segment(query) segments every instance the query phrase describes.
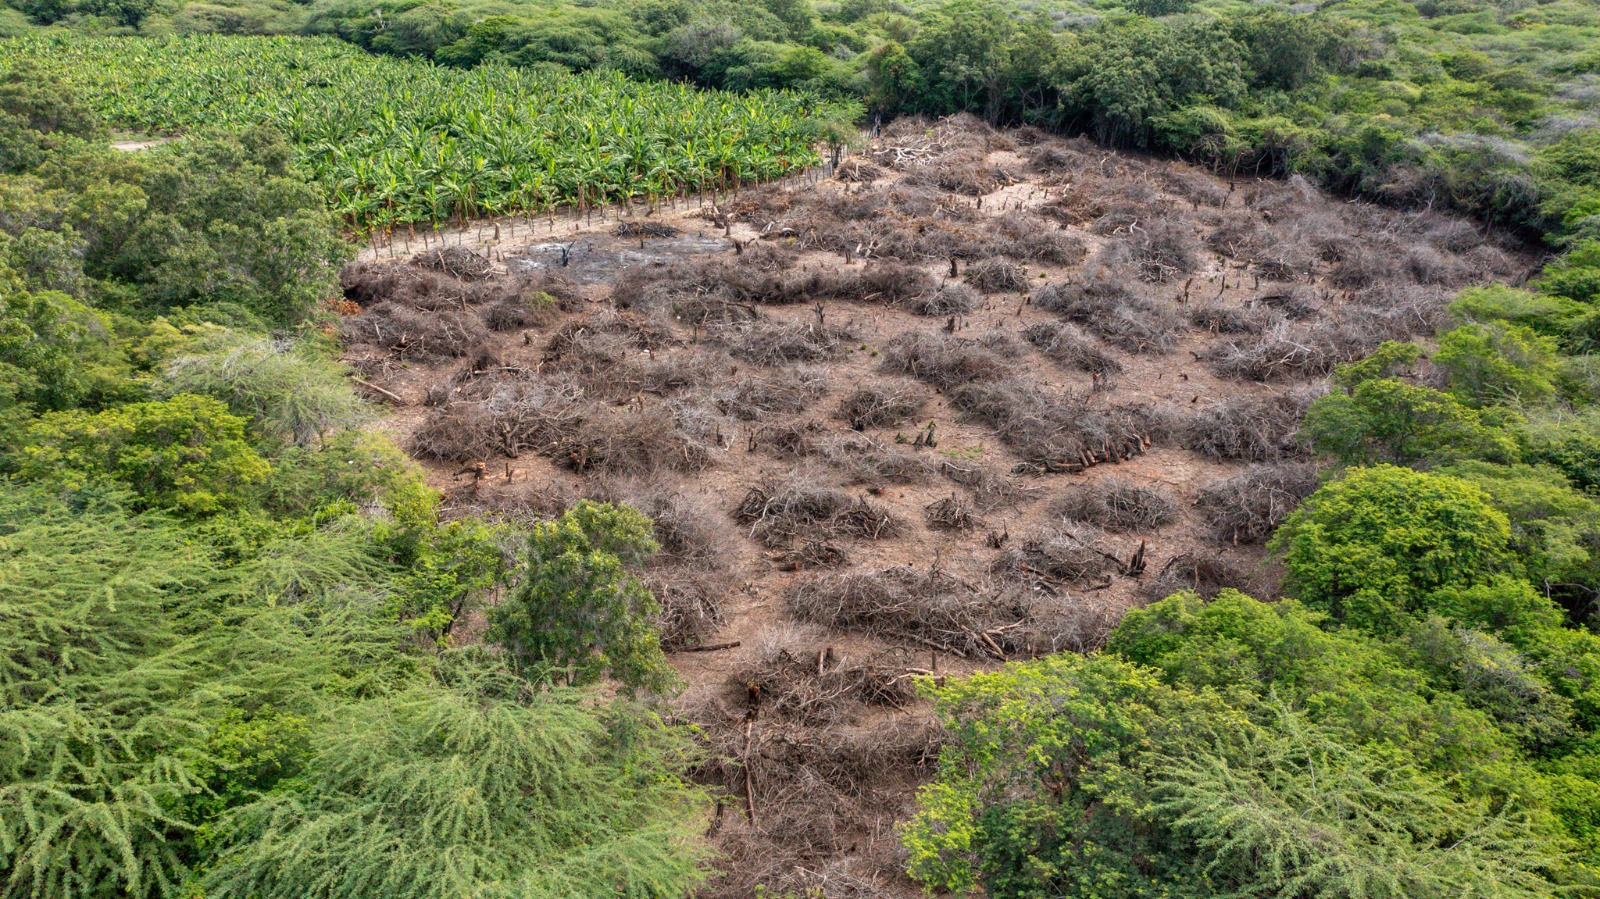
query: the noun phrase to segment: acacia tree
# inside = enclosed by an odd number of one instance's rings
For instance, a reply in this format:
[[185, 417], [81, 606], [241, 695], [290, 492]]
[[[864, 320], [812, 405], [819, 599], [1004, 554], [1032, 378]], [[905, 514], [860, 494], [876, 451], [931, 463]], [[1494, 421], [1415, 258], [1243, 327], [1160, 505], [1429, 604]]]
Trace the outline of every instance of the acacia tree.
[[140, 509], [164, 509], [190, 516], [207, 516], [242, 503], [250, 490], [270, 475], [270, 465], [247, 443], [244, 419], [230, 414], [225, 405], [209, 397], [181, 394], [164, 401], [127, 404], [92, 415], [76, 410], [48, 414], [33, 422], [12, 462], [19, 479], [50, 484], [73, 491], [104, 482], [131, 490]]
[[[225, 816], [215, 828], [222, 848], [204, 876], [205, 895], [225, 899], [366, 899], [370, 897], [528, 899], [605, 896], [671, 899], [688, 895], [705, 879], [703, 846], [694, 837], [705, 821], [703, 794], [673, 774], [683, 752], [682, 735], [619, 706], [602, 716], [560, 692], [525, 704], [494, 695], [423, 686], [389, 697], [348, 705], [311, 740], [312, 759], [300, 790], [280, 789]], [[481, 691], [483, 674], [473, 674], [466, 683]]]
[[629, 508], [583, 500], [557, 520], [536, 525], [529, 538], [527, 562], [520, 587], [510, 599], [490, 612], [491, 637], [505, 647], [523, 670], [550, 669], [570, 684], [588, 684], [610, 675], [630, 689], [663, 690], [674, 681], [651, 623], [659, 608], [651, 592], [625, 569], [657, 551], [649, 519]]

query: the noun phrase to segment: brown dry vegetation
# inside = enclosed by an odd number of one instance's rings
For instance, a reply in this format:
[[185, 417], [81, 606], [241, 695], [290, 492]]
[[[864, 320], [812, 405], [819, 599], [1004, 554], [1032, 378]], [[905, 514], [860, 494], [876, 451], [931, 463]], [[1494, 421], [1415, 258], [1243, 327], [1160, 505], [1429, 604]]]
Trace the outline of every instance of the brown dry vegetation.
[[[392, 414], [383, 422], [448, 491], [447, 509], [529, 520], [552, 515], [582, 496], [629, 502], [654, 518], [662, 552], [640, 572], [662, 602], [661, 637], [688, 685], [675, 714], [702, 727], [710, 755], [698, 774], [724, 795], [711, 835], [727, 857], [705, 897], [749, 897], [756, 885], [829, 897], [916, 895], [900, 871], [893, 826], [937, 752], [938, 734], [912, 682], [1046, 652], [1097, 648], [1127, 607], [1178, 589], [1274, 588], [1260, 543], [1318, 481], [1297, 426], [1331, 368], [1387, 340], [1431, 333], [1451, 288], [1512, 276], [1523, 260], [1493, 235], [1439, 214], [1405, 214], [1327, 198], [1301, 182], [1231, 182], [1183, 164], [1123, 156], [1031, 131], [1005, 134], [962, 120], [894, 123], [866, 157], [847, 160], [837, 179], [770, 185], [649, 220], [599, 221], [576, 235], [610, 261], [668, 229], [723, 249], [611, 270], [538, 270], [516, 245], [451, 251], [404, 263], [359, 263], [344, 273], [345, 294], [361, 309], [342, 323], [350, 363]], [[491, 475], [476, 485], [450, 474], [480, 460]]]

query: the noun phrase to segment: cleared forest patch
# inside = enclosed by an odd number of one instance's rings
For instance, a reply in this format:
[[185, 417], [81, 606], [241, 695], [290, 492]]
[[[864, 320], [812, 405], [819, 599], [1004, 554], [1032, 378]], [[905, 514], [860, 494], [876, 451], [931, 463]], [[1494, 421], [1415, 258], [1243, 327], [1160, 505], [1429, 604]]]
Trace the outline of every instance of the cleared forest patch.
[[[1331, 369], [1389, 340], [1430, 334], [1453, 286], [1511, 278], [1522, 264], [1513, 245], [1441, 214], [1407, 214], [1329, 198], [1300, 182], [1229, 181], [1185, 164], [1109, 154], [1078, 141], [1012, 136], [960, 120], [896, 123], [832, 182], [770, 185], [651, 219], [674, 236], [628, 235], [650, 258], [616, 273], [518, 261], [548, 258], [543, 243], [491, 259], [370, 264], [346, 275], [348, 360], [393, 413], [385, 422], [449, 492], [448, 508], [528, 520], [548, 516], [583, 495], [631, 502], [655, 518], [664, 553], [642, 572], [663, 602], [662, 636], [688, 686], [678, 714], [702, 726], [713, 755], [700, 774], [727, 792], [714, 832], [729, 861], [704, 896], [749, 897], [756, 886], [831, 896], [916, 896], [899, 872], [893, 822], [932, 761], [939, 737], [910, 687], [915, 678], [969, 671], [1045, 652], [1095, 649], [1127, 608], [1177, 589], [1272, 591], [1261, 542], [1317, 481], [1297, 426]], [[482, 461], [487, 476], [452, 477]], [[613, 221], [593, 241], [617, 240]]]

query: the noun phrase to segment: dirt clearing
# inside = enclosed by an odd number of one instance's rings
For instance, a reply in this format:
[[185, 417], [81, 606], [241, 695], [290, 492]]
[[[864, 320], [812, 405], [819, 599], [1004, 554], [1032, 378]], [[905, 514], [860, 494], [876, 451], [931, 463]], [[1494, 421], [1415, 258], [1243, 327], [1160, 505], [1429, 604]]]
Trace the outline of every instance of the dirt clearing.
[[[674, 701], [678, 716], [701, 725], [714, 755], [699, 774], [726, 796], [712, 833], [728, 860], [704, 896], [749, 897], [756, 884], [831, 897], [917, 895], [903, 875], [893, 829], [937, 754], [939, 735], [912, 683], [1054, 651], [1095, 649], [1127, 608], [1174, 590], [1239, 587], [1266, 599], [1277, 586], [1259, 543], [1318, 482], [1296, 427], [1334, 365], [1359, 358], [1383, 340], [1431, 335], [1452, 292], [1471, 282], [1512, 279], [1526, 266], [1512, 246], [1456, 217], [1403, 213], [1327, 197], [1303, 182], [1231, 181], [1180, 163], [1121, 156], [1090, 145], [961, 120], [898, 123], [834, 180], [773, 185], [706, 203], [501, 242], [484, 256], [463, 248], [354, 264], [345, 272], [347, 360], [392, 412], [381, 425], [429, 469], [451, 512], [539, 520], [586, 496], [632, 503], [655, 519], [663, 553], [642, 572], [663, 602], [662, 637], [689, 688]], [[452, 474], [479, 461], [489, 473], [479, 484]]]

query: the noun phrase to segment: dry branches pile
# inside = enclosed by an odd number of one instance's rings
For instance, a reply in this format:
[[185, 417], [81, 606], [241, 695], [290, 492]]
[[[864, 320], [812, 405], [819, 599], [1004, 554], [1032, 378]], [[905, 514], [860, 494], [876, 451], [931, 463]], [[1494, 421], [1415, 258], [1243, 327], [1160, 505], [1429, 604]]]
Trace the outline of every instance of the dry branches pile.
[[1006, 551], [994, 566], [995, 574], [1051, 592], [1061, 585], [1077, 582], [1103, 581], [1102, 586], [1110, 582], [1107, 572], [1122, 569], [1122, 561], [1112, 552], [1102, 532], [1093, 525], [1070, 521], [1061, 521], [1030, 536], [1017, 547]]
[[953, 494], [948, 497], [932, 502], [925, 507], [925, 519], [929, 527], [936, 530], [959, 531], [971, 531], [982, 523], [969, 504]]
[[1017, 356], [1017, 348], [1004, 337], [988, 340], [976, 340], [919, 332], [908, 332], [893, 339], [883, 351], [882, 368], [886, 371], [910, 375], [941, 390], [975, 382], [999, 380], [1009, 376], [1010, 366], [1005, 359]]
[[1034, 293], [1031, 302], [1035, 307], [1060, 314], [1065, 320], [1086, 328], [1117, 347], [1133, 353], [1164, 352], [1177, 344], [1176, 331], [1182, 322], [1173, 306], [1150, 299], [1135, 289], [1133, 278], [1114, 269], [1100, 269], [1090, 273], [1084, 280], [1064, 285], [1046, 285]]
[[515, 295], [498, 301], [488, 307], [484, 314], [484, 321], [492, 331], [509, 331], [550, 324], [559, 312], [556, 300], [548, 294], [541, 292]]
[[585, 418], [575, 432], [559, 442], [552, 453], [559, 462], [580, 473], [599, 471], [619, 475], [642, 476], [661, 471], [698, 472], [710, 466], [720, 445], [713, 435], [705, 434], [690, 409], [654, 407], [642, 410], [626, 410], [605, 415], [597, 414]]
[[1128, 242], [1129, 251], [1141, 279], [1153, 283], [1166, 283], [1194, 271], [1199, 263], [1199, 246], [1194, 236], [1193, 227], [1187, 220], [1180, 218], [1162, 218], [1134, 228]]
[[1004, 476], [983, 465], [972, 462], [950, 460], [942, 463], [940, 467], [941, 473], [949, 480], [967, 489], [978, 509], [987, 512], [1008, 504], [1015, 506], [1033, 498], [1033, 491], [1022, 488]]
[[761, 715], [811, 725], [837, 723], [855, 716], [862, 705], [904, 708], [916, 701], [913, 678], [927, 669], [914, 666], [907, 654], [890, 650], [859, 659], [848, 658], [816, 637], [800, 633], [767, 642], [757, 657], [734, 674], [736, 682], [748, 689], [753, 685], [758, 692]]
[[655, 597], [660, 607], [655, 623], [661, 646], [667, 653], [702, 647], [724, 625], [724, 619], [717, 599], [726, 587], [702, 574], [667, 570], [654, 570], [644, 574], [641, 580]]
[[1225, 341], [1206, 354], [1212, 368], [1221, 377], [1253, 381], [1302, 380], [1327, 376], [1337, 364], [1359, 359], [1381, 342], [1382, 332], [1370, 323], [1347, 317], [1339, 322], [1319, 323], [1305, 328], [1282, 320], [1259, 335]]
[[1074, 325], [1057, 322], [1041, 322], [1030, 326], [1023, 333], [1023, 338], [1036, 347], [1047, 357], [1061, 364], [1087, 372], [1104, 376], [1119, 373], [1123, 367], [1116, 358], [1104, 350], [1091, 338]]
[[1029, 651], [1031, 636], [1013, 598], [996, 584], [985, 590], [933, 568], [922, 570], [904, 566], [871, 571], [815, 576], [799, 581], [788, 596], [789, 609], [802, 621], [876, 635], [910, 640], [960, 655], [1003, 659]]
[[842, 472], [849, 483], [872, 485], [887, 483], [905, 484], [922, 482], [936, 474], [936, 466], [913, 453], [897, 449], [866, 436], [853, 434], [833, 435], [818, 442], [814, 451], [817, 456]]
[[1224, 589], [1248, 589], [1250, 576], [1228, 560], [1185, 553], [1169, 559], [1144, 590], [1151, 599], [1160, 599], [1178, 592], [1191, 591], [1206, 599], [1211, 599]]
[[944, 316], [969, 313], [978, 306], [981, 297], [975, 289], [967, 284], [955, 283], [945, 283], [930, 291], [912, 298], [904, 304], [904, 308], [915, 314], [929, 316]]
[[1171, 522], [1177, 516], [1178, 506], [1170, 492], [1158, 486], [1141, 486], [1122, 478], [1109, 477], [1090, 483], [1073, 486], [1061, 494], [1049, 507], [1052, 514], [1069, 520], [1088, 523], [1112, 532], [1146, 531]]
[[857, 335], [851, 329], [811, 322], [784, 324], [762, 319], [730, 327], [718, 332], [715, 338], [727, 348], [730, 355], [765, 367], [771, 367], [796, 362], [818, 363], [837, 357]]
[[973, 288], [984, 293], [1013, 292], [1023, 290], [1028, 285], [1026, 273], [1020, 265], [1001, 257], [978, 260], [970, 264], [962, 274], [963, 280]]
[[1200, 492], [1197, 503], [1217, 539], [1235, 544], [1264, 542], [1297, 506], [1319, 486], [1318, 467], [1309, 463], [1254, 464], [1239, 474], [1209, 486]]
[[884, 176], [885, 170], [880, 166], [859, 157], [850, 157], [841, 161], [839, 165], [834, 172], [834, 176], [837, 180], [848, 183], [870, 183], [876, 181]]
[[845, 397], [840, 404], [840, 415], [857, 431], [873, 428], [882, 428], [898, 426], [918, 416], [926, 405], [926, 398], [920, 390], [894, 385], [861, 387]]
[[739, 420], [760, 421], [774, 414], [787, 414], [802, 411], [828, 392], [828, 373], [823, 367], [789, 366], [759, 375], [741, 375], [737, 381], [714, 392], [711, 400], [719, 411]]
[[1210, 458], [1233, 461], [1270, 462], [1303, 457], [1306, 450], [1297, 437], [1299, 425], [1315, 395], [1305, 390], [1259, 397], [1232, 397], [1193, 415], [1186, 427], [1187, 445], [1192, 449]]
[[996, 431], [1002, 441], [1023, 459], [1017, 470], [1035, 474], [1081, 471], [1096, 464], [1123, 461], [1143, 453], [1161, 432], [1161, 425], [1143, 408], [1100, 405], [1093, 401], [1093, 395], [1048, 395], [1035, 385], [1017, 380], [964, 384], [950, 392], [950, 403], [970, 420], [985, 424]]
[[488, 331], [478, 314], [461, 311], [421, 313], [394, 303], [382, 303], [356, 315], [343, 319], [340, 328], [342, 337], [351, 344], [365, 344], [384, 350], [402, 360], [429, 363], [463, 356], [473, 351], [487, 339]]
[[430, 412], [412, 436], [408, 449], [419, 457], [450, 462], [484, 461], [497, 455], [514, 458], [529, 452], [550, 453], [580, 430], [592, 409], [581, 389], [574, 385], [560, 386], [518, 378], [507, 378], [473, 386], [482, 395], [447, 401]]
[[1190, 322], [1196, 327], [1218, 334], [1259, 334], [1273, 323], [1274, 313], [1267, 306], [1237, 306], [1215, 301], [1207, 301], [1190, 305], [1188, 312]]
[[900, 524], [886, 510], [864, 499], [852, 499], [847, 493], [833, 488], [813, 486], [815, 472], [796, 472], [786, 480], [769, 479], [749, 488], [733, 514], [734, 520], [748, 529], [748, 535], [769, 548], [780, 548], [799, 540], [820, 541], [835, 536], [877, 540], [899, 536]]
[[446, 273], [460, 280], [471, 281], [484, 279], [491, 274], [493, 266], [487, 258], [469, 249], [458, 247], [445, 247], [415, 255], [411, 261], [414, 266]]

